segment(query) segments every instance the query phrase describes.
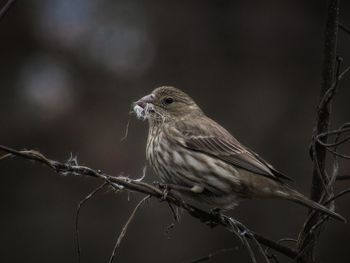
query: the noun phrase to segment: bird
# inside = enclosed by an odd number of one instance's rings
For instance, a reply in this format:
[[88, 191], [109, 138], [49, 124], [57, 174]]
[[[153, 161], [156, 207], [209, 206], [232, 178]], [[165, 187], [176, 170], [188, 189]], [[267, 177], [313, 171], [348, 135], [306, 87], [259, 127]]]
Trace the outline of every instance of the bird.
[[139, 119], [148, 120], [149, 128], [146, 149], [146, 157], [150, 165], [161, 181], [182, 196], [186, 197], [215, 209], [224, 210], [230, 210], [239, 204], [240, 199], [265, 198], [289, 200], [315, 210], [342, 221], [347, 221], [341, 215], [310, 199], [288, 185], [285, 181], [291, 181], [291, 179], [277, 170], [257, 154], [242, 144], [227, 130], [206, 115], [190, 96], [181, 90], [171, 86], [162, 86], [155, 89], [149, 94], [134, 102], [133, 109]]

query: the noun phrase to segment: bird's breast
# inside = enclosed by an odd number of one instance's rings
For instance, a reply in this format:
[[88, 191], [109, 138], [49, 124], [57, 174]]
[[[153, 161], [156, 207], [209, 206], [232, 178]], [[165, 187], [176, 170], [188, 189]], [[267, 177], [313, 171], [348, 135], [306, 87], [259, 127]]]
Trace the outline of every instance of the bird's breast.
[[162, 147], [160, 142], [161, 142], [163, 136], [163, 132], [159, 129], [153, 128], [154, 129], [150, 129], [149, 132], [147, 143], [146, 152], [146, 157], [150, 164], [153, 168], [157, 165], [159, 156], [160, 155], [162, 150], [161, 147]]

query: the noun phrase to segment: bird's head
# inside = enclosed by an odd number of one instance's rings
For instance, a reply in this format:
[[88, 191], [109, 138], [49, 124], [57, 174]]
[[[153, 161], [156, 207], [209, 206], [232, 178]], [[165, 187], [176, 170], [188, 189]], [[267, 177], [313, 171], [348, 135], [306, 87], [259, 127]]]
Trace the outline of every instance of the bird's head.
[[150, 123], [159, 123], [172, 121], [189, 116], [195, 114], [202, 114], [202, 112], [195, 102], [191, 98], [191, 97], [184, 92], [176, 88], [168, 86], [164, 86], [157, 88], [150, 94], [143, 97], [135, 103], [133, 108], [138, 118], [145, 120], [147, 119]]

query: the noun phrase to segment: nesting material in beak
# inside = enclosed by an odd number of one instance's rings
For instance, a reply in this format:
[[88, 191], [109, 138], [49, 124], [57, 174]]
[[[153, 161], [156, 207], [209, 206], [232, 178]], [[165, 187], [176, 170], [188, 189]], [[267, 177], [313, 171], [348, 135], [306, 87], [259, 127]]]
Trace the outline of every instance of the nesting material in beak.
[[153, 109], [154, 95], [152, 94], [145, 96], [136, 102], [135, 101], [133, 109], [138, 119], [145, 120], [148, 118], [150, 111]]

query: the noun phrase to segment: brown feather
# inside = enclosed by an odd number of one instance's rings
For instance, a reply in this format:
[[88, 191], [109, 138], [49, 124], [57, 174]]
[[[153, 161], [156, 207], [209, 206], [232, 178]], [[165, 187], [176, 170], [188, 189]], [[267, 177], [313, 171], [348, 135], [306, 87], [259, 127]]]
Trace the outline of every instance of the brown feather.
[[341, 216], [325, 207], [310, 200], [284, 183], [283, 179], [291, 179], [278, 171], [258, 155], [237, 141], [227, 130], [205, 115], [195, 102], [185, 93], [173, 87], [160, 87], [134, 104], [138, 105], [138, 111], [145, 106], [145, 116], [149, 122], [149, 133], [146, 150], [147, 159], [155, 172], [165, 183], [178, 186], [180, 193], [200, 202], [205, 203], [213, 207], [218, 207], [228, 209], [233, 208], [241, 198], [275, 198], [291, 200], [323, 212], [331, 216], [343, 220]]

